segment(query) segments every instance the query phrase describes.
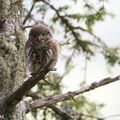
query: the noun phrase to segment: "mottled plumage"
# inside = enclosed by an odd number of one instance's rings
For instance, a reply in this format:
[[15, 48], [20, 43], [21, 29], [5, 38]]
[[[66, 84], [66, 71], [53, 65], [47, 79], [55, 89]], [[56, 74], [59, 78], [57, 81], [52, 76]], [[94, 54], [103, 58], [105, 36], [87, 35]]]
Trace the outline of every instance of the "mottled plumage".
[[40, 24], [39, 25], [35, 25], [30, 31], [29, 35], [29, 39], [27, 41], [25, 45], [25, 58], [26, 64], [31, 74], [32, 74], [36, 73], [42, 69], [44, 69], [47, 64], [52, 60], [52, 63], [50, 64], [50, 68], [47, 69], [53, 69], [56, 64], [58, 58], [59, 48], [58, 42], [53, 38], [51, 31], [46, 25]]

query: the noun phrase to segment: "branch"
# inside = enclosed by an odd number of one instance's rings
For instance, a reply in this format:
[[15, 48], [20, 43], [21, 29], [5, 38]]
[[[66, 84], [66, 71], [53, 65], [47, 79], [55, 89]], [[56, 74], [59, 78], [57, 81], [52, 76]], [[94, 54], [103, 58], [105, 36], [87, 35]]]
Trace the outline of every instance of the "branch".
[[[54, 105], [50, 105], [46, 107], [48, 107], [51, 108], [54, 112], [62, 118], [62, 120], [69, 120], [73, 118], [68, 114], [68, 113], [63, 110], [59, 108]], [[29, 91], [27, 95], [28, 96], [33, 98], [33, 100], [38, 99], [40, 99], [45, 98], [39, 94], [41, 92], [37, 92], [35, 93], [31, 91]], [[28, 108], [26, 112], [30, 112], [28, 110]], [[30, 109], [29, 108], [29, 110], [30, 110]]]
[[[116, 114], [108, 116], [102, 117], [98, 117], [93, 115], [85, 114], [81, 112], [81, 113], [76, 112], [71, 109], [69, 111], [69, 107], [68, 109], [61, 109], [57, 107], [54, 105], [50, 105], [46, 107], [48, 107], [51, 108], [54, 112], [62, 118], [62, 120], [72, 120], [73, 118], [73, 116], [77, 118], [77, 120], [83, 119], [82, 118], [82, 116], [84, 116], [88, 118], [93, 118], [97, 120], [105, 120], [110, 118], [119, 117], [120, 117], [120, 114]], [[35, 92], [35, 93], [31, 91], [28, 91], [30, 92], [26, 95], [33, 98], [34, 99], [40, 99], [44, 97], [39, 94], [40, 90], [39, 92]], [[72, 112], [72, 117], [71, 115]]]
[[40, 92], [41, 91], [33, 92], [31, 90], [25, 95], [28, 97], [32, 97], [33, 100], [42, 98], [44, 97], [39, 94]]
[[50, 105], [47, 107], [49, 107], [58, 115], [63, 119], [61, 120], [71, 120], [73, 118], [68, 114], [70, 113], [65, 112], [67, 111], [62, 110], [54, 105]]
[[60, 14], [58, 9], [57, 9], [51, 4], [45, 0], [40, 0], [43, 2], [48, 5], [51, 9], [55, 11], [57, 15], [60, 19], [62, 23], [66, 25], [66, 28], [67, 26], [77, 41], [78, 40], [79, 40], [78, 36], [74, 30], [73, 31], [73, 27], [68, 21], [65, 17]]
[[45, 3], [47, 5], [53, 10], [54, 10], [56, 14], [58, 17], [59, 19], [60, 17], [61, 22], [70, 30], [76, 41], [77, 41], [81, 42], [81, 46], [84, 51], [84, 44], [86, 44], [86, 41], [81, 40], [75, 30], [80, 30], [89, 34], [94, 37], [97, 41], [104, 45], [106, 44], [98, 37], [84, 28], [80, 27], [81, 26], [77, 27], [72, 26], [72, 24], [70, 24], [68, 19], [65, 18], [66, 16], [61, 15], [58, 9], [57, 9], [51, 4], [45, 0], [41, 0], [41, 2]]
[[71, 99], [73, 97], [78, 95], [92, 90], [107, 84], [120, 80], [120, 75], [118, 76], [117, 76], [113, 78], [109, 77], [101, 80], [97, 82], [93, 82], [93, 83], [87, 86], [82, 88], [79, 90], [71, 92], [68, 92], [64, 94], [54, 96], [50, 96], [40, 99], [35, 100], [31, 102], [28, 106], [28, 109], [33, 109], [42, 107], [51, 105], [52, 104], [53, 104], [63, 101]]
[[24, 30], [27, 28], [31, 28], [35, 25], [30, 25], [22, 27], [23, 31]]
[[34, 1], [28, 13], [23, 21], [23, 24], [24, 26], [30, 16], [32, 11], [34, 8], [36, 1], [34, 0]]
[[105, 41], [103, 41], [97, 36], [91, 32], [90, 32], [84, 28], [83, 28], [79, 26], [77, 27], [73, 27], [73, 29], [80, 30], [84, 32], [88, 33], [92, 36], [97, 40], [98, 40], [98, 42], [105, 46], [107, 45], [103, 42]]
[[41, 80], [44, 79], [45, 75], [50, 71], [49, 68], [51, 67], [49, 67], [51, 63], [53, 60], [51, 60], [45, 67], [43, 70], [39, 71], [39, 73], [35, 75], [28, 78], [19, 88], [6, 98], [5, 102], [4, 103], [7, 107], [11, 106], [9, 107], [14, 107], [16, 104], [20, 102], [24, 95], [26, 95], [27, 92], [29, 92], [29, 90]]

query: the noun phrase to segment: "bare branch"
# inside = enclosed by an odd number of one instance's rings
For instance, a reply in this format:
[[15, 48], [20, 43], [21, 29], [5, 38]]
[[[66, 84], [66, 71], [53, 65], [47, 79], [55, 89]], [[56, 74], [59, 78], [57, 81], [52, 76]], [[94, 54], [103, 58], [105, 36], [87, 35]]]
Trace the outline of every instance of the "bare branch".
[[28, 13], [23, 21], [23, 25], [25, 25], [25, 23], [26, 23], [28, 19], [31, 14], [31, 13], [34, 8], [36, 1], [34, 1]]
[[45, 79], [43, 79], [45, 82], [54, 87], [56, 87], [58, 86], [53, 83]]
[[23, 30], [28, 29], [26, 28], [31, 28], [35, 25], [30, 25], [22, 27]]
[[44, 97], [40, 95], [40, 91], [34, 92], [32, 92], [31, 90], [25, 95], [28, 97], [32, 97], [33, 100], [42, 98]]
[[53, 104], [63, 101], [71, 99], [73, 97], [78, 95], [92, 90], [107, 84], [120, 80], [120, 76], [117, 76], [113, 78], [110, 77], [103, 79], [98, 82], [94, 82], [91, 84], [87, 86], [82, 88], [79, 90], [71, 92], [68, 92], [64, 94], [54, 96], [50, 96], [40, 99], [32, 101], [28, 106], [30, 107], [27, 109], [33, 109], [42, 107], [51, 105], [52, 104]]
[[[46, 106], [50, 108], [58, 115], [64, 120], [69, 120], [73, 118], [67, 113], [63, 110], [62, 110], [54, 105], [48, 105], [50, 106]], [[26, 95], [32, 97], [34, 101], [34, 99], [40, 99], [45, 98], [39, 94], [39, 92], [34, 93], [34, 92], [31, 91]], [[30, 111], [25, 111], [28, 112]]]
[[73, 118], [68, 114], [70, 113], [65, 112], [67, 111], [62, 110], [54, 105], [50, 105], [47, 107], [49, 107], [58, 115], [63, 119], [61, 120], [71, 120]]

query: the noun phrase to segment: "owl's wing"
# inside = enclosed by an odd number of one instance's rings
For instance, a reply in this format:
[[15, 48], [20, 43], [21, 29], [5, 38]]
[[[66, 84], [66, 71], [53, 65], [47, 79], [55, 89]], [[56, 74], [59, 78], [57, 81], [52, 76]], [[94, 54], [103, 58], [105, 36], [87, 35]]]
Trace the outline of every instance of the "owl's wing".
[[59, 43], [57, 40], [53, 39], [52, 44], [52, 48], [53, 54], [55, 58], [58, 58], [59, 52], [60, 52]]
[[25, 52], [24, 50], [25, 54], [25, 63], [28, 64], [29, 64], [31, 57], [30, 57], [32, 53], [31, 54], [32, 50], [30, 49], [32, 49], [30, 45], [30, 42], [28, 40], [25, 45]]
[[57, 40], [53, 39], [52, 38], [49, 42], [49, 48], [48, 46], [49, 50], [48, 48], [49, 56], [50, 56], [48, 60], [49, 60], [48, 62], [48, 64], [51, 59], [52, 60], [51, 67], [52, 70], [56, 64], [57, 60], [58, 60], [59, 50], [59, 44]]

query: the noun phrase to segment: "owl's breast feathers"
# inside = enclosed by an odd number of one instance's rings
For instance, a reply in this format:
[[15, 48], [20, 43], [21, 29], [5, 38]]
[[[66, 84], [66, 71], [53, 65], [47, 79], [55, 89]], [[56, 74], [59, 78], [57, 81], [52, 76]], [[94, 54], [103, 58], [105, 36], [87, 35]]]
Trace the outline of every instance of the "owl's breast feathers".
[[[35, 45], [30, 42], [31, 43], [27, 42], [26, 44], [27, 50], [25, 52], [25, 56], [27, 56], [26, 64], [27, 63], [29, 67], [29, 69], [32, 73], [32, 71], [37, 71], [39, 69], [37, 68], [42, 69], [46, 66], [42, 66], [45, 65], [46, 65], [50, 62], [51, 58], [53, 61], [50, 67], [51, 70], [55, 65], [57, 61], [59, 49], [58, 46], [58, 42], [56, 40], [50, 39], [47, 41], [45, 41], [45, 43], [41, 45], [41, 42], [40, 42]], [[32, 66], [32, 70], [31, 69]]]

